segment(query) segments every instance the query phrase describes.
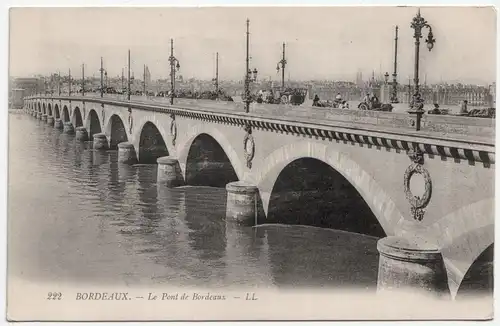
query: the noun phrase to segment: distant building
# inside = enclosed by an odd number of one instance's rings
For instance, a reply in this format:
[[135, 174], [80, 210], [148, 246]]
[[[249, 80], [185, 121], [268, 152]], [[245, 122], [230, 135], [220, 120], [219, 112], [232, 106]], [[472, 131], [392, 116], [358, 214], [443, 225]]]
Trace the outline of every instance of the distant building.
[[17, 109], [22, 109], [24, 102], [23, 97], [25, 96], [24, 91], [24, 89], [21, 89], [15, 88], [11, 90], [10, 103], [10, 107], [8, 108]]
[[490, 95], [491, 101], [490, 106], [495, 107], [496, 107], [496, 82], [493, 82], [489, 89], [490, 91]]
[[9, 83], [9, 103], [11, 108], [19, 109], [23, 107], [23, 98], [26, 96], [33, 95], [37, 93], [43, 92], [44, 88], [44, 83], [42, 79], [36, 78], [16, 78]]
[[24, 96], [32, 95], [38, 93], [43, 92], [44, 90], [44, 83], [42, 79], [36, 78], [15, 78], [13, 88], [19, 89], [23, 89], [24, 91]]
[[356, 85], [359, 87], [364, 87], [364, 85], [362, 73], [361, 71], [358, 71], [356, 77]]

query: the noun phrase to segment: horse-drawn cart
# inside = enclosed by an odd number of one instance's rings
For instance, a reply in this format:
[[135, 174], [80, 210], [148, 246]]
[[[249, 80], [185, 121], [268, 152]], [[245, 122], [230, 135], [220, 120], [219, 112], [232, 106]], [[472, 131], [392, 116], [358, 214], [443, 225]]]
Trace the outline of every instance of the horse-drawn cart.
[[392, 112], [393, 108], [392, 104], [376, 102], [368, 103], [365, 100], [358, 105], [358, 109], [362, 110], [379, 111]]

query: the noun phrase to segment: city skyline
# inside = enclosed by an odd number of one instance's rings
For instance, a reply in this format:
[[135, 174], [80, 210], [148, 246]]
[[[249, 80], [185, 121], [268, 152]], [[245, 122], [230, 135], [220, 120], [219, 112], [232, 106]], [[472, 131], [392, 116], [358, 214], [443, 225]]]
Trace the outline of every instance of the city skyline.
[[[399, 25], [398, 58], [398, 81], [405, 85], [413, 76], [414, 48], [413, 31], [410, 24], [417, 11], [417, 7], [377, 7], [267, 8], [16, 8], [11, 10], [10, 76], [28, 76], [36, 74], [49, 74], [59, 70], [65, 76], [70, 68], [75, 79], [81, 76], [81, 64], [85, 62], [85, 74], [98, 76], [101, 55], [109, 76], [120, 75], [127, 62], [127, 49], [131, 50], [131, 67], [136, 78], [142, 78], [143, 64], [148, 65], [153, 80], [168, 77], [169, 38], [174, 38], [174, 53], [181, 63], [180, 73], [185, 79], [194, 78], [207, 81], [215, 75], [215, 53], [219, 52], [219, 75], [222, 80], [240, 80], [244, 73], [245, 47], [245, 19], [250, 18], [250, 67], [259, 69], [259, 78], [277, 80], [281, 78], [276, 71], [276, 64], [281, 58], [281, 44], [285, 41], [288, 62], [285, 78], [293, 80], [355, 80], [357, 72], [362, 71], [364, 81], [370, 79], [373, 70], [377, 77], [386, 72], [392, 74], [394, 55], [394, 26]], [[441, 7], [421, 7], [422, 16], [430, 23], [437, 41], [431, 53], [425, 47], [426, 30], [421, 41], [420, 83], [424, 83], [425, 75], [429, 84], [443, 82], [461, 82], [465, 84], [487, 84], [495, 81], [496, 20], [493, 8]], [[467, 24], [456, 24], [466, 20]]]

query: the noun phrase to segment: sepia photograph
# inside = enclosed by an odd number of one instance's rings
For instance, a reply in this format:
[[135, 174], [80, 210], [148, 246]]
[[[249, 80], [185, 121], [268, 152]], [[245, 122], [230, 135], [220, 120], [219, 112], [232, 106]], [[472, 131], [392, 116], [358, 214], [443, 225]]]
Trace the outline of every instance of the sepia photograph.
[[492, 6], [250, 6], [162, 7], [10, 7], [9, 16], [7, 243], [7, 320], [12, 321], [222, 321], [233, 320], [489, 320], [493, 319], [493, 254], [495, 230], [495, 161], [497, 10]]

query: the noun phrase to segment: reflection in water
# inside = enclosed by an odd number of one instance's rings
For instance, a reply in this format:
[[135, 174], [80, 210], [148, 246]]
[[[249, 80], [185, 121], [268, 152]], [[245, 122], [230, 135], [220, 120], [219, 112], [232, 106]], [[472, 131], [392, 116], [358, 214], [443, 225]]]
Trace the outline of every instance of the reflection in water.
[[[225, 252], [226, 244], [225, 223], [223, 219], [225, 212], [224, 205], [220, 205], [225, 201], [225, 189], [201, 188], [191, 188], [187, 187], [184, 192], [185, 198], [185, 207], [186, 211], [185, 218], [185, 223], [191, 231], [189, 234], [190, 243], [193, 249], [199, 252], [200, 259], [207, 261], [212, 261], [223, 258]], [[198, 217], [203, 215], [203, 220]]]
[[19, 116], [10, 114], [9, 193], [9, 222], [8, 273], [33, 281], [55, 281], [59, 283], [138, 285], [152, 285], [159, 284], [190, 287], [222, 287], [239, 286], [258, 287], [355, 286], [374, 291], [376, 282], [378, 258], [375, 237], [315, 227], [283, 225], [262, 225], [254, 228], [238, 226], [225, 222], [226, 191], [222, 188], [196, 187], [191, 186], [169, 189], [156, 184], [157, 165], [126, 165], [117, 163], [117, 151], [93, 151], [89, 143], [79, 144], [72, 135], [66, 135], [53, 128], [46, 128], [30, 116]]
[[[351, 233], [327, 229], [314, 228], [305, 226], [301, 227], [285, 226], [268, 226], [267, 233], [268, 244], [271, 249], [270, 254], [271, 265], [273, 269], [272, 273], [275, 277], [276, 285], [311, 286], [359, 287], [374, 290], [376, 286], [378, 267], [378, 254], [375, 249], [378, 238], [360, 235], [355, 236]], [[317, 255], [321, 257], [322, 263], [318, 264]], [[307, 242], [303, 238], [303, 234], [307, 234]]]

